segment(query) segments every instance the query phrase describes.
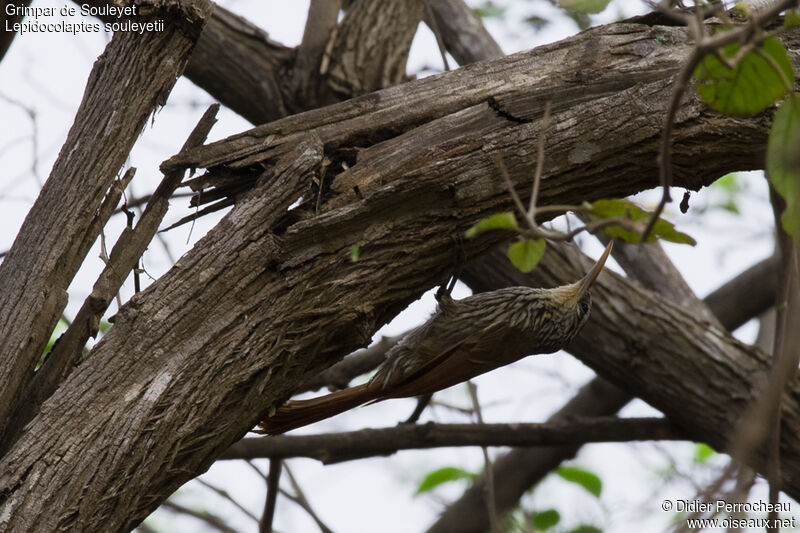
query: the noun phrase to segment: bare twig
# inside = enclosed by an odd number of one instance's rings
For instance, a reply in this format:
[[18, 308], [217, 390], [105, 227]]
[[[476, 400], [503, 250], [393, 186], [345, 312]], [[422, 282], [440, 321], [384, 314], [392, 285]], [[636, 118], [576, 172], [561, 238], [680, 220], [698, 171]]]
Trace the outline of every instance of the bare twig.
[[431, 4], [431, 0], [424, 0], [425, 4], [425, 19], [429, 27], [433, 33], [436, 39], [438, 48], [443, 62], [444, 71], [450, 71], [450, 67], [446, 56], [447, 52], [443, 38], [438, 26]]
[[234, 499], [228, 492], [205, 481], [199, 477], [194, 479], [196, 482], [214, 492], [222, 498], [226, 500], [236, 507], [244, 514], [253, 520], [258, 524], [259, 519], [251, 512]]
[[672, 200], [669, 191], [672, 183], [671, 145], [673, 124], [681, 99], [695, 68], [705, 55], [696, 48], [689, 57], [677, 77], [669, 102], [662, 132], [659, 157], [659, 179], [662, 190], [662, 195], [641, 237], [641, 242], [645, 242], [647, 238], [652, 231], [666, 204]]
[[238, 533], [237, 530], [226, 524], [223, 519], [213, 514], [206, 511], [197, 511], [188, 507], [186, 507], [171, 500], [166, 500], [160, 506], [164, 508], [177, 513], [193, 517], [206, 523], [206, 524], [214, 529], [224, 533]]
[[309, 515], [314, 521], [320, 529], [322, 533], [333, 533], [331, 529], [326, 525], [314, 511], [303, 492], [288, 466], [286, 464], [285, 470], [291, 484], [295, 493], [293, 500], [301, 506]]
[[544, 115], [540, 123], [537, 150], [537, 160], [528, 212], [528, 217], [535, 221], [536, 211], [536, 207], [543, 168], [545, 152], [544, 142], [545, 138], [544, 133], [547, 129], [549, 125], [551, 116], [551, 101], [545, 103]]
[[252, 460], [248, 459], [244, 462], [252, 469], [256, 472], [259, 477], [260, 477], [266, 482], [268, 479], [267, 475], [266, 475], [256, 466]]
[[283, 461], [280, 459], [271, 459], [267, 483], [267, 490], [265, 500], [264, 512], [259, 523], [259, 533], [271, 533], [273, 530], [272, 526], [273, 522], [279, 489], [279, 485]]
[[[506, 184], [509, 193], [527, 228], [517, 231], [526, 237], [534, 239], [544, 238], [553, 241], [561, 242], [570, 241], [578, 234], [585, 231], [592, 234], [606, 227], [616, 225], [638, 234], [642, 234], [642, 225], [624, 217], [614, 217], [587, 223], [565, 233], [546, 229], [536, 223], [534, 217], [529, 215], [529, 211], [526, 211], [520, 198], [516, 191], [501, 155], [497, 153], [495, 160], [498, 169]], [[558, 205], [553, 211], [561, 212], [564, 208], [570, 206]], [[590, 210], [583, 206], [576, 206], [576, 210]], [[543, 207], [538, 209], [539, 213], [549, 210]]]
[[[768, 388], [772, 393], [767, 395], [770, 403], [766, 407], [772, 413], [771, 420], [772, 424], [767, 440], [769, 451], [767, 468], [769, 485], [769, 499], [771, 503], [777, 503], [782, 485], [780, 445], [781, 419], [780, 396], [797, 372], [800, 355], [800, 335], [794, 325], [800, 323], [800, 266], [798, 262], [798, 251], [800, 244], [784, 231], [780, 216], [786, 210], [786, 202], [771, 188], [770, 194], [777, 233], [777, 241], [782, 261], [779, 297], [776, 302], [776, 329], [774, 339], [772, 364]], [[771, 531], [777, 531], [776, 525], [777, 512], [772, 511], [768, 514], [772, 525]]]
[[[485, 485], [485, 502], [489, 518], [490, 530], [493, 533], [500, 533], [501, 529], [497, 514], [494, 481], [493, 466], [486, 446], [481, 447], [484, 459], [485, 471], [484, 477]], [[477, 392], [477, 387], [472, 381], [468, 381], [467, 385], [472, 402], [475, 415], [479, 425], [484, 425], [481, 408]]]

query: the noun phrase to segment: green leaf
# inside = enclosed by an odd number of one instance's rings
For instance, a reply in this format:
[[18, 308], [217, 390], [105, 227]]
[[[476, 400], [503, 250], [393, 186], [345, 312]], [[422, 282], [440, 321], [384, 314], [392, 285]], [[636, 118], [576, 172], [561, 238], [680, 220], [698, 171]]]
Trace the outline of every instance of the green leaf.
[[581, 525], [577, 527], [570, 530], [565, 533], [603, 533], [602, 530], [595, 526], [589, 525]]
[[694, 454], [693, 461], [698, 464], [705, 464], [708, 460], [711, 457], [716, 453], [711, 447], [704, 443], [695, 443], [695, 449]]
[[536, 512], [533, 517], [532, 521], [537, 531], [546, 531], [559, 523], [560, 519], [560, 515], [558, 511], [554, 509], [547, 509], [547, 510]]
[[611, 0], [561, 0], [558, 5], [563, 9], [574, 12], [589, 14], [596, 14], [602, 12], [607, 7]]
[[768, 177], [773, 187], [784, 199], [786, 203], [786, 209], [783, 213], [781, 219], [785, 231], [796, 239], [800, 239], [800, 93], [794, 93], [783, 102], [775, 114], [768, 141], [766, 169]]
[[349, 257], [350, 261], [354, 263], [358, 261], [360, 254], [360, 249], [358, 245], [352, 245], [349, 252]]
[[718, 187], [728, 192], [732, 193], [736, 193], [740, 191], [741, 186], [738, 173], [732, 172], [725, 175], [713, 182], [712, 187]]
[[505, 13], [505, 8], [495, 4], [490, 0], [488, 0], [481, 5], [473, 8], [473, 12], [477, 17], [482, 18], [502, 18]]
[[465, 232], [465, 237], [471, 239], [483, 232], [496, 229], [505, 229], [514, 230], [518, 228], [518, 224], [514, 215], [512, 212], [504, 212], [487, 217], [479, 221]]
[[[651, 214], [628, 200], [620, 199], [605, 199], [592, 202], [591, 207], [590, 218], [594, 221], [610, 218], [625, 217], [635, 222], [648, 220]], [[648, 237], [647, 242], [653, 242], [658, 238], [675, 243], [696, 245], [696, 241], [689, 235], [676, 230], [673, 224], [659, 217], [656, 222], [651, 233]], [[629, 243], [635, 244], [639, 242], [639, 234], [616, 225], [605, 226], [604, 231], [611, 237], [619, 238]]]
[[[694, 71], [694, 76], [700, 83], [697, 88], [698, 95], [713, 109], [730, 115], [744, 115], [757, 113], [774, 104], [789, 90], [781, 76], [770, 63], [756, 52], [751, 50], [741, 58], [735, 69], [731, 70], [712, 55], [706, 55]], [[772, 59], [791, 85], [794, 80], [794, 73], [785, 48], [779, 39], [770, 36], [760, 46], [761, 51]], [[737, 42], [724, 47], [720, 55], [731, 60], [741, 48]]]
[[513, 265], [519, 270], [524, 273], [528, 273], [532, 271], [538, 263], [543, 255], [546, 247], [546, 241], [543, 239], [527, 239], [516, 242], [509, 246], [507, 254]]
[[63, 318], [60, 318], [55, 327], [44, 350], [44, 354], [48, 354], [52, 349], [57, 339], [68, 329], [69, 325]]
[[444, 467], [427, 474], [418, 487], [414, 495], [418, 495], [430, 491], [436, 487], [445, 483], [465, 479], [474, 480], [478, 475], [456, 467]]
[[101, 320], [98, 326], [98, 329], [101, 334], [105, 334], [106, 333], [111, 329], [112, 325], [110, 322]]
[[578, 484], [599, 499], [602, 489], [602, 481], [597, 475], [583, 468], [571, 466], [565, 466], [557, 468], [556, 473], [565, 480]]
[[798, 10], [787, 10], [785, 14], [784, 23], [785, 27], [790, 28], [796, 27], [800, 26], [800, 13], [798, 13]]

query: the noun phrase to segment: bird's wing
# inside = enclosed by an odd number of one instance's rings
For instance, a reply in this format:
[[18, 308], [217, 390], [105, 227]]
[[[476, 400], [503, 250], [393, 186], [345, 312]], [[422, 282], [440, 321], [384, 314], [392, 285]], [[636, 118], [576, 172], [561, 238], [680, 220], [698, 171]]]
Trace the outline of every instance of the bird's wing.
[[[508, 325], [499, 323], [494, 323], [454, 343], [446, 349], [434, 353], [427, 347], [423, 345], [418, 348], [418, 357], [426, 362], [395, 382], [388, 385], [386, 397], [409, 397], [437, 391], [467, 380], [510, 362], [504, 356], [506, 352], [505, 344], [509, 331]], [[487, 345], [495, 348], [487, 351]], [[528, 354], [520, 354], [518, 358]]]

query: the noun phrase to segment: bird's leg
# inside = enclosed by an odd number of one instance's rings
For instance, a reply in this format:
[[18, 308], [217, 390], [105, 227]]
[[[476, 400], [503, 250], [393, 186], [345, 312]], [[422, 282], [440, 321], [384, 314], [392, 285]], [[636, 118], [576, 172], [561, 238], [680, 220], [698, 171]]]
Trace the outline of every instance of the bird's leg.
[[415, 424], [418, 420], [424, 410], [428, 405], [432, 399], [433, 393], [422, 395], [417, 397], [417, 404], [414, 410], [407, 420], [406, 420], [401, 424]]
[[438, 303], [444, 296], [450, 296], [455, 285], [459, 277], [465, 260], [465, 256], [462, 239], [459, 234], [453, 249], [453, 264], [452, 273], [450, 277], [444, 281], [435, 294], [435, 297]]

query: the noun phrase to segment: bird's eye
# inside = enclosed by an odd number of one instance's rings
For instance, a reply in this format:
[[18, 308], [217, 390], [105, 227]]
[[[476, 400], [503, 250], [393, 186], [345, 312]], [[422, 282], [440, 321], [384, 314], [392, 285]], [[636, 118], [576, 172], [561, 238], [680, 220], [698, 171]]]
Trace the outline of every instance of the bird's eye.
[[590, 308], [590, 307], [589, 303], [585, 301], [581, 301], [580, 303], [579, 301], [579, 310], [581, 315], [585, 315], [589, 312]]

